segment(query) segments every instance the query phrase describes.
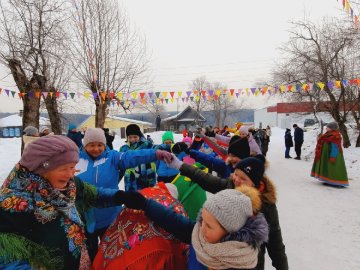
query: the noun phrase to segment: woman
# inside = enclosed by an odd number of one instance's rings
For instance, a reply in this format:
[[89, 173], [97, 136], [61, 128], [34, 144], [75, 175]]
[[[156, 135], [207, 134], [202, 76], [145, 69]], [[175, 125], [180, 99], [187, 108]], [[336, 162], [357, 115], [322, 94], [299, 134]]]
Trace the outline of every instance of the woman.
[[285, 135], [284, 134], [285, 144], [286, 149], [285, 152], [285, 158], [292, 158], [289, 153], [290, 153], [290, 148], [293, 147], [293, 142], [291, 132], [292, 131], [288, 128], [286, 128]]
[[318, 139], [315, 152], [315, 158], [311, 172], [311, 176], [316, 178], [320, 181], [326, 184], [339, 187], [344, 187], [349, 186], [348, 178], [341, 143], [342, 139], [338, 124], [335, 122], [331, 122], [326, 125], [326, 133], [322, 134]]
[[90, 269], [90, 262], [85, 241], [85, 233], [82, 215], [85, 210], [92, 206], [103, 207], [122, 204], [115, 190], [105, 189], [97, 189], [93, 186], [84, 183], [74, 176], [76, 164], [79, 158], [78, 148], [72, 140], [64, 136], [58, 135], [41, 137], [27, 146], [19, 162], [11, 172], [0, 190], [0, 269]]

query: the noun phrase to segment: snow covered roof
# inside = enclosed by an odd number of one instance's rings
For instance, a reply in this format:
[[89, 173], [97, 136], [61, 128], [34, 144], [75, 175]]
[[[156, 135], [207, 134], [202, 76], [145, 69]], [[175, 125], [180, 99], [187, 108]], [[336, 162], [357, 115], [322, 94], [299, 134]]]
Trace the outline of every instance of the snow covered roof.
[[[179, 117], [188, 110], [191, 110], [196, 111], [189, 106], [187, 106], [184, 110], [180, 112], [175, 115], [162, 119], [162, 121], [167, 121], [171, 120], [176, 119]], [[194, 121], [194, 118], [186, 118], [188, 119], [182, 118], [184, 119], [179, 119], [177, 120], [178, 122], [183, 121]], [[200, 114], [199, 115], [199, 119], [197, 120], [202, 121], [206, 121], [205, 117]]]
[[148, 125], [152, 125], [152, 123], [143, 121], [135, 120], [127, 118], [120, 117], [116, 116], [107, 116], [107, 118], [119, 120], [127, 122], [136, 123], [134, 124]]
[[[0, 127], [21, 127], [22, 125], [22, 117], [17, 114], [13, 114], [13, 115], [8, 116], [0, 119]], [[39, 121], [39, 125], [41, 126], [50, 125], [50, 123], [49, 119], [44, 117], [40, 117]]]

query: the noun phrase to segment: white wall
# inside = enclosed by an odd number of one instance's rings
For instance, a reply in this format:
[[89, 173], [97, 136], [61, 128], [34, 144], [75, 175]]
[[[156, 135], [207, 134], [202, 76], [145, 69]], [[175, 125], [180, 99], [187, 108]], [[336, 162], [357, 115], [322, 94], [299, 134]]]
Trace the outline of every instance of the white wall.
[[264, 109], [259, 109], [254, 111], [254, 124], [255, 128], [259, 128], [261, 122], [262, 128], [265, 128], [267, 125], [272, 126], [277, 126], [277, 113], [275, 112], [267, 112], [267, 108], [262, 108]]

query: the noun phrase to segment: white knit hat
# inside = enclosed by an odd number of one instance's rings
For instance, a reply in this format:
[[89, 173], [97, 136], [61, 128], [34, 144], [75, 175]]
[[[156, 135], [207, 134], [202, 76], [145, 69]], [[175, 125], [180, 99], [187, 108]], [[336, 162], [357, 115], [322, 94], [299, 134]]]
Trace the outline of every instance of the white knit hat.
[[213, 215], [229, 234], [230, 233], [237, 232], [240, 228], [244, 226], [248, 218], [252, 216], [253, 213], [251, 201], [249, 197], [238, 191], [233, 189], [227, 189], [219, 192], [207, 199], [203, 206], [203, 208]]
[[90, 143], [93, 142], [98, 142], [103, 143], [106, 147], [106, 139], [105, 134], [103, 130], [99, 128], [88, 128], [85, 133], [83, 140], [83, 145], [85, 146]]

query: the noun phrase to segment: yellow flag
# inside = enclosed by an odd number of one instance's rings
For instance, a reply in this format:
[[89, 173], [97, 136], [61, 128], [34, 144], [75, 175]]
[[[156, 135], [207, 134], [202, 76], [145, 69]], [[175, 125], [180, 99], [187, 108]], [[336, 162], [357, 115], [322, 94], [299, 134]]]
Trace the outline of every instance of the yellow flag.
[[280, 87], [280, 91], [283, 92], [286, 90], [286, 86], [285, 85], [281, 85]]
[[173, 103], [174, 103], [174, 98], [170, 98], [170, 102]]
[[162, 92], [163, 96], [163, 98], [167, 98], [167, 96], [168, 92]]
[[179, 91], [178, 94], [179, 99], [182, 95], [182, 91]]
[[341, 81], [335, 81], [335, 86], [338, 88], [342, 87], [341, 86]]
[[197, 94], [195, 97], [196, 102], [197, 101], [198, 102], [200, 98]]
[[219, 96], [220, 96], [222, 91], [218, 89], [218, 90], [215, 91], [216, 95]]
[[137, 92], [133, 92], [132, 95], [133, 99], [136, 99], [137, 97]]
[[303, 84], [302, 85], [302, 89], [305, 90], [306, 90], [307, 86], [307, 84], [305, 83]]
[[325, 85], [325, 84], [321, 82], [317, 82], [316, 84], [318, 85], [321, 90], [323, 90]]
[[88, 92], [86, 92], [83, 94], [86, 99], [88, 99], [90, 95], [90, 93]]
[[123, 93], [119, 92], [117, 93], [117, 97], [120, 101], [123, 97]]

